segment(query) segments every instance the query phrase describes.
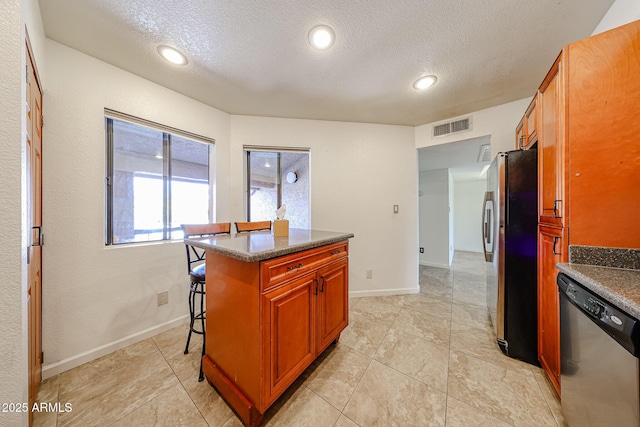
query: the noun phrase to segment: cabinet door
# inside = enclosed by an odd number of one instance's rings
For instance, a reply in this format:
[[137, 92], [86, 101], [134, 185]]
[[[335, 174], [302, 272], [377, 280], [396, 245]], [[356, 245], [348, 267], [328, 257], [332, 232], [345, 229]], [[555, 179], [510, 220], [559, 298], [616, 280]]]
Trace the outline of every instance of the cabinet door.
[[538, 136], [539, 178], [539, 209], [540, 223], [563, 226], [564, 194], [564, 130], [563, 93], [561, 56], [560, 56], [541, 85], [538, 97], [538, 102], [540, 110], [540, 119]]
[[562, 228], [540, 226], [539, 233], [538, 254], [538, 344], [539, 360], [557, 394], [560, 395], [560, 336], [559, 313], [559, 294], [556, 282], [557, 273], [556, 264], [563, 261], [565, 252]]
[[525, 138], [524, 134], [525, 130], [524, 128], [525, 122], [525, 118], [523, 117], [519, 123], [516, 129], [516, 149], [522, 149], [525, 143]]
[[526, 135], [525, 135], [523, 148], [530, 148], [537, 139], [537, 107], [537, 94], [533, 99], [527, 110], [525, 114], [526, 128]]
[[262, 295], [263, 321], [263, 352], [265, 363], [265, 377], [263, 394], [267, 406], [275, 400], [304, 370], [314, 359], [316, 354], [315, 341], [315, 295], [317, 283], [315, 274], [311, 273], [293, 280]]
[[569, 45], [567, 60], [568, 168], [567, 174], [569, 195], [567, 200], [571, 224], [571, 245], [628, 248], [640, 248], [640, 222], [637, 217], [640, 212], [640, 120], [638, 120], [640, 91], [640, 20]]
[[334, 340], [338, 337], [340, 333], [348, 324], [348, 260], [345, 259], [318, 270], [318, 281], [319, 285], [317, 303], [317, 314], [318, 352], [322, 351]]

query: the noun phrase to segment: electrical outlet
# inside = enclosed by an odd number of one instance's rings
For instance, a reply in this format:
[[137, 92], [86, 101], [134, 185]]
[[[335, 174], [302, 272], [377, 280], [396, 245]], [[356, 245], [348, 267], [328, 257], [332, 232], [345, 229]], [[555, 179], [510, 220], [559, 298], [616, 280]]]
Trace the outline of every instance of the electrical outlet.
[[366, 279], [372, 279], [372, 271], [373, 270], [370, 269], [366, 270]]
[[158, 306], [166, 304], [168, 304], [168, 291], [162, 291], [157, 293], [157, 302]]
[[420, 247], [419, 250], [420, 253], [424, 253], [424, 248], [422, 247]]

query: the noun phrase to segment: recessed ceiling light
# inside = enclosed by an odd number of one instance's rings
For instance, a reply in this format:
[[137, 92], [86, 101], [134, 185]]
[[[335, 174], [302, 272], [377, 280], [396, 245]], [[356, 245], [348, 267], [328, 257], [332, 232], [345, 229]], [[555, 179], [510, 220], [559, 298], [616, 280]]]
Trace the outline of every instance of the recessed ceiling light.
[[158, 53], [165, 59], [170, 62], [177, 65], [186, 65], [188, 62], [187, 58], [182, 53], [175, 49], [166, 45], [162, 45], [157, 48]]
[[427, 75], [429, 76], [424, 76], [416, 80], [413, 85], [414, 89], [418, 90], [422, 90], [426, 89], [434, 84], [437, 80], [436, 76], [432, 75]]
[[325, 50], [331, 47], [335, 40], [335, 34], [333, 30], [329, 27], [324, 25], [320, 25], [313, 28], [309, 33], [309, 41], [311, 45], [315, 48], [319, 50]]

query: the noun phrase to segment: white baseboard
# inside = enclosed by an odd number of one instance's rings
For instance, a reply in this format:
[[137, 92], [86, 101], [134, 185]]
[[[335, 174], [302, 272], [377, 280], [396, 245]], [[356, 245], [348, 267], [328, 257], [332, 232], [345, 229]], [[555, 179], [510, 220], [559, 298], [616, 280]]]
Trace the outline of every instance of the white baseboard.
[[42, 379], [44, 380], [71, 369], [131, 345], [188, 322], [190, 317], [186, 315], [173, 320], [137, 333], [113, 342], [71, 357], [42, 367]]
[[429, 266], [434, 267], [450, 269], [450, 265], [446, 264], [436, 263], [424, 261], [419, 261], [419, 265], [424, 266]]
[[457, 248], [456, 246], [455, 251], [467, 252], [476, 253], [483, 253], [483, 249], [481, 247], [480, 249], [474, 248]]
[[354, 291], [349, 291], [349, 298], [358, 297], [381, 296], [401, 295], [408, 294], [418, 294], [420, 290], [419, 286], [415, 288], [410, 288], [388, 289], [376, 290]]

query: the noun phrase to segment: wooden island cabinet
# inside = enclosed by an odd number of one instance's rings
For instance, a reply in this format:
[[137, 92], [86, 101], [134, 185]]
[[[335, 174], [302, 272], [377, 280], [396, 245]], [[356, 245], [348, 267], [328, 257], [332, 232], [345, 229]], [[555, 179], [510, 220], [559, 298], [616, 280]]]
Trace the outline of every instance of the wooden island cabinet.
[[526, 148], [519, 143], [532, 139], [528, 130], [530, 111], [537, 115], [536, 133], [538, 154], [538, 205], [539, 217], [538, 262], [538, 326], [539, 360], [556, 391], [560, 396], [560, 330], [558, 289], [556, 283], [557, 263], [570, 262], [570, 247], [640, 248], [640, 223], [636, 219], [640, 205], [640, 122], [637, 118], [640, 94], [640, 20], [565, 46], [549, 71], [516, 131], [518, 148]]
[[353, 234], [291, 229], [288, 237], [275, 237], [268, 231], [219, 236], [197, 240], [185, 240], [190, 244], [206, 249], [206, 353], [203, 357], [203, 369], [206, 377], [247, 426], [259, 426], [265, 411], [331, 343], [337, 341], [341, 332], [348, 325], [348, 240]]

